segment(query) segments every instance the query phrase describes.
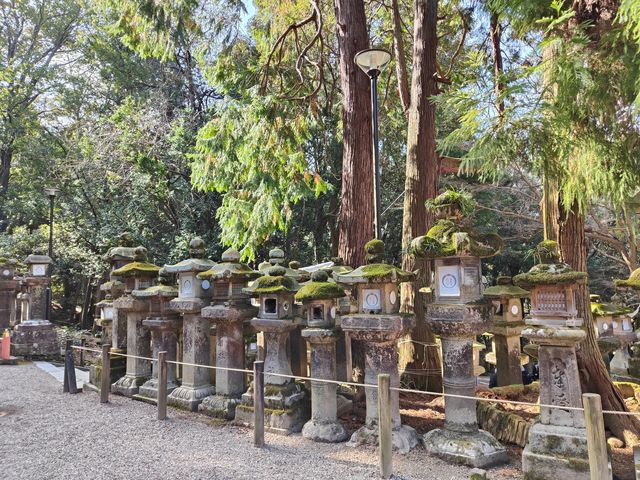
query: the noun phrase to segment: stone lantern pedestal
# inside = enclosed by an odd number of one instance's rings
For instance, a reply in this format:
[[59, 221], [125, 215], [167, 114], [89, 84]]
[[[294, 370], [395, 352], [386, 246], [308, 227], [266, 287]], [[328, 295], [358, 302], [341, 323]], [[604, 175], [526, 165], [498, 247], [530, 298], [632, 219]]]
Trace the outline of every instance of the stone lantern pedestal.
[[[152, 354], [154, 359], [158, 359], [158, 353], [162, 351], [167, 352], [167, 360], [172, 361], [176, 361], [177, 339], [176, 332], [181, 321], [177, 318], [163, 317], [149, 317], [143, 320], [142, 325], [150, 331], [151, 335]], [[141, 386], [138, 394], [133, 398], [144, 400], [148, 399], [157, 400], [158, 388], [158, 363], [154, 362], [152, 366], [152, 377]], [[172, 363], [167, 363], [167, 393], [169, 394], [178, 387], [176, 372], [176, 365]]]
[[[240, 262], [240, 256], [237, 251], [230, 249], [223, 253], [221, 262], [209, 270], [198, 275], [198, 277], [211, 282], [213, 288], [212, 305], [202, 309], [202, 316], [216, 327], [216, 341], [215, 358], [216, 366], [237, 369], [244, 369], [244, 323], [256, 315], [258, 308], [251, 306], [249, 297], [242, 291], [250, 280], [261, 275]], [[236, 408], [245, 389], [243, 372], [216, 369], [215, 386], [215, 395], [207, 396], [198, 407], [199, 411], [214, 417], [230, 420], [234, 420]]]
[[560, 408], [541, 407], [540, 419], [531, 427], [528, 443], [523, 452], [522, 462], [524, 475], [541, 479], [585, 480], [590, 479], [584, 415], [581, 411], [562, 410], [562, 407], [581, 407], [581, 388], [575, 350], [575, 346], [587, 336], [581, 327], [583, 320], [577, 317], [575, 294], [577, 285], [586, 280], [586, 273], [572, 271], [569, 266], [559, 262], [558, 248], [556, 242], [544, 241], [537, 247], [541, 262], [528, 272], [515, 277], [513, 282], [531, 290], [531, 315], [525, 322], [527, 326], [521, 334], [538, 346], [538, 355], [540, 375], [540, 403]]
[[51, 262], [50, 257], [43, 255], [29, 255], [25, 261], [29, 268], [29, 272], [23, 281], [27, 293], [23, 298], [22, 314], [23, 320], [15, 326], [12, 338], [12, 350], [15, 356], [49, 356], [59, 354], [60, 350], [54, 325], [50, 321], [45, 319], [47, 306], [46, 299], [46, 291], [51, 282], [50, 277], [46, 275], [48, 267]]
[[19, 290], [19, 281], [14, 278], [16, 261], [12, 259], [4, 259], [0, 258], [0, 334], [6, 329], [11, 328], [15, 322], [15, 309], [16, 295]]
[[[275, 433], [287, 434], [300, 432], [304, 424], [309, 418], [309, 398], [304, 386], [293, 379], [289, 351], [289, 333], [299, 328], [301, 321], [294, 316], [294, 294], [299, 290], [299, 285], [293, 277], [286, 276], [287, 271], [284, 267], [277, 265], [266, 269], [266, 275], [257, 279], [252, 286], [243, 290], [249, 295], [259, 297], [259, 315], [251, 320], [252, 327], [263, 334], [265, 343], [264, 372], [265, 428]], [[253, 385], [242, 396], [241, 404], [236, 407], [236, 422], [253, 426]]]
[[[166, 265], [165, 269], [170, 273], [178, 274], [179, 296], [170, 302], [170, 308], [181, 314], [183, 319], [182, 346], [182, 361], [186, 363], [205, 365], [210, 365], [210, 329], [209, 320], [201, 315], [201, 310], [208, 304], [211, 297], [210, 281], [197, 279], [197, 274], [208, 270], [216, 264], [212, 261], [204, 258], [205, 249], [204, 242], [199, 238], [194, 238], [190, 243], [190, 258], [175, 265]], [[184, 365], [182, 369], [181, 386], [172, 391], [168, 398], [168, 404], [193, 411], [197, 411], [199, 405], [204, 398], [215, 393], [215, 389], [210, 382], [210, 372], [207, 368]]]
[[427, 305], [426, 320], [433, 333], [441, 336], [443, 367], [443, 385], [445, 394], [465, 396], [469, 399], [445, 395], [445, 428], [429, 431], [423, 438], [426, 451], [454, 462], [482, 468], [507, 460], [506, 450], [491, 434], [478, 428], [475, 395], [476, 379], [474, 373], [473, 348], [475, 335], [486, 331], [492, 316], [492, 302], [483, 298], [481, 258], [491, 257], [498, 253], [503, 242], [496, 234], [480, 235], [474, 229], [468, 216], [474, 201], [461, 192], [447, 191], [428, 203], [428, 207], [436, 214], [438, 221], [426, 234], [412, 241], [411, 253], [416, 256], [434, 260], [435, 271], [434, 302]]

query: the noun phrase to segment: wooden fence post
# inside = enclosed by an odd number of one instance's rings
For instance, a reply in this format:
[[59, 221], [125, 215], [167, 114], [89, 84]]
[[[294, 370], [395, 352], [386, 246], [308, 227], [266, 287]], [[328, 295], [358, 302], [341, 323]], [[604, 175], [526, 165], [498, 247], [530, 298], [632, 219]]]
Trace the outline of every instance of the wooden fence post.
[[604, 422], [600, 395], [590, 393], [586, 393], [582, 395], [587, 435], [588, 452], [590, 472], [592, 480], [602, 480], [611, 479], [612, 475], [608, 457], [607, 446], [604, 428]]
[[264, 365], [264, 361], [254, 361], [254, 388], [253, 395], [254, 417], [254, 446], [261, 448], [264, 446]]
[[75, 394], [79, 392], [76, 379], [75, 370], [74, 360], [72, 348], [72, 340], [66, 340], [65, 358], [64, 369], [63, 392], [67, 393]]
[[635, 472], [635, 478], [636, 480], [640, 480], [640, 445], [637, 445], [633, 447], [634, 468]]
[[162, 420], [166, 419], [167, 405], [167, 367], [166, 358], [167, 352], [163, 351], [158, 353], [158, 377], [157, 400], [157, 416], [158, 420]]
[[378, 374], [378, 406], [379, 448], [380, 474], [382, 479], [390, 479], [392, 475], [392, 417], [391, 397], [390, 384], [390, 375], [386, 374]]
[[110, 354], [111, 344], [102, 344], [102, 363], [101, 376], [100, 399], [100, 403], [108, 403], [111, 384], [110, 383], [111, 375], [110, 368]]

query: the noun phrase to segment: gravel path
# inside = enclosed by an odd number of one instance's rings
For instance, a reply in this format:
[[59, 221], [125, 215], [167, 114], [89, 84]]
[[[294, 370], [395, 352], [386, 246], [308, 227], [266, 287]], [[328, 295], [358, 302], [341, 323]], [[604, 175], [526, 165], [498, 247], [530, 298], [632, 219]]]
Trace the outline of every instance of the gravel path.
[[[297, 435], [286, 437], [268, 434], [265, 439], [267, 446], [262, 450], [252, 447], [252, 432], [244, 428], [213, 425], [207, 417], [169, 409], [167, 421], [156, 421], [156, 407], [112, 395], [110, 404], [100, 405], [97, 393], [85, 393], [74, 395], [62, 394], [61, 385], [51, 376], [31, 364], [0, 366], [0, 477], [7, 480], [34, 479], [233, 479], [377, 479], [377, 455], [374, 448], [350, 448], [343, 445], [316, 444]], [[460, 480], [468, 478], [469, 468], [451, 465], [429, 456], [420, 447], [406, 456], [394, 455], [394, 470], [398, 479]], [[491, 479], [513, 478], [505, 469], [491, 471]]]

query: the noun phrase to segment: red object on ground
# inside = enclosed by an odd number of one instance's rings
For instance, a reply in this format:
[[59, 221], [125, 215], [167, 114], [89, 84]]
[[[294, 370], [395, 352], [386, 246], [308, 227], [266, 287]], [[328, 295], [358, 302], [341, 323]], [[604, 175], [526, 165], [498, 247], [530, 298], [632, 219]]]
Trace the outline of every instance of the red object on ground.
[[4, 360], [8, 360], [10, 356], [10, 337], [9, 330], [5, 329], [1, 340], [0, 349], [0, 359]]

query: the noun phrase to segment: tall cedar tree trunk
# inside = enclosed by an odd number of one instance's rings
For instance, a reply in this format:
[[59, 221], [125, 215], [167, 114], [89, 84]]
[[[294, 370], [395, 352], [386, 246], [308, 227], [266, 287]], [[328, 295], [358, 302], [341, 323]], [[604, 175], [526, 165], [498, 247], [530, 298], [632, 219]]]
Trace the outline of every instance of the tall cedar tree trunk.
[[[425, 319], [425, 294], [418, 291], [422, 288], [429, 285], [431, 276], [430, 263], [424, 259], [417, 259], [409, 255], [409, 247], [412, 239], [420, 235], [424, 235], [433, 222], [433, 217], [425, 208], [425, 201], [436, 196], [438, 192], [439, 162], [436, 146], [435, 106], [430, 99], [439, 92], [435, 78], [436, 70], [437, 31], [437, 0], [416, 0], [415, 9], [412, 81], [408, 121], [406, 171], [403, 217], [403, 251], [402, 268], [408, 271], [419, 270], [418, 278], [413, 282], [403, 284], [401, 295], [403, 311], [414, 311], [416, 316], [416, 324], [411, 334], [412, 344], [402, 344], [408, 347], [413, 346], [413, 361], [405, 368], [415, 371], [414, 382], [418, 388], [442, 389], [438, 350], [430, 345], [435, 344], [435, 337], [427, 326]], [[403, 347], [402, 358], [408, 358], [407, 352]]]
[[11, 146], [6, 146], [0, 149], [0, 232], [6, 231], [7, 225], [8, 213], [6, 210], [6, 200], [8, 191], [13, 151]]
[[502, 97], [505, 87], [504, 82], [502, 77], [503, 73], [503, 62], [501, 50], [501, 35], [502, 31], [499, 21], [498, 13], [494, 12], [491, 12], [490, 19], [490, 35], [492, 44], [494, 63], [494, 76], [495, 80], [494, 89], [496, 97], [496, 107], [501, 118], [505, 110], [504, 100]]
[[343, 258], [345, 264], [354, 267], [364, 264], [364, 244], [373, 238], [373, 179], [370, 86], [370, 81], [354, 62], [354, 56], [358, 51], [368, 48], [369, 44], [364, 5], [363, 0], [335, 0], [335, 8], [338, 42], [340, 53], [340, 77], [343, 100], [343, 154], [341, 200], [338, 255]]
[[[626, 406], [618, 388], [612, 383], [597, 345], [590, 304], [588, 285], [581, 285], [577, 291], [576, 303], [579, 316], [584, 319], [584, 325], [587, 335], [586, 339], [577, 347], [577, 358], [582, 390], [583, 393], [598, 393], [601, 397], [603, 410], [626, 411]], [[559, 220], [557, 225], [558, 239], [563, 261], [578, 271], [587, 272], [587, 252], [584, 225], [585, 219], [583, 214], [579, 213], [577, 204], [573, 205], [570, 211], [566, 210], [564, 206], [558, 202]], [[621, 415], [605, 415], [605, 425], [616, 437], [623, 439], [629, 445], [637, 443], [640, 432], [640, 422], [636, 417]]]

